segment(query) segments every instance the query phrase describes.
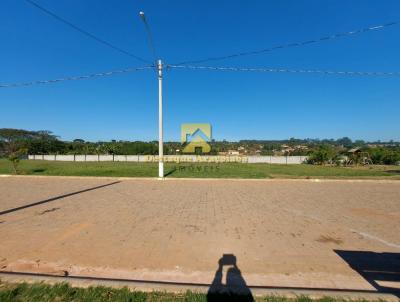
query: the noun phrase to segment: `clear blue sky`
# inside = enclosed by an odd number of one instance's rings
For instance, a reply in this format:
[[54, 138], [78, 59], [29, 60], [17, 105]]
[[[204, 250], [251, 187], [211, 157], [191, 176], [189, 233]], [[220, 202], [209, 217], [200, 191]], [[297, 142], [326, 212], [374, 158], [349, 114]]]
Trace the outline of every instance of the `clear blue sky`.
[[[167, 140], [179, 140], [181, 123], [212, 123], [214, 136], [216, 140], [307, 138], [336, 138], [346, 136], [368, 140], [400, 140], [400, 78], [378, 78], [288, 74], [244, 73], [171, 70], [164, 77], [165, 135]], [[301, 41], [393, 21], [400, 20], [400, 4], [398, 0], [388, 1], [340, 0], [320, 1], [286, 1], [211, 0], [193, 1], [171, 0], [125, 0], [107, 1], [85, 0], [35, 0], [36, 2], [90, 32], [139, 56], [151, 59], [144, 28], [138, 16], [138, 11], [145, 11], [152, 29], [158, 54], [168, 63], [258, 49], [281, 44]], [[31, 87], [0, 89], [0, 126], [36, 130], [47, 129], [67, 140], [78, 138], [90, 140], [157, 140], [157, 80], [152, 70], [117, 76]], [[5, 83], [55, 78], [145, 65], [143, 63], [104, 46], [71, 29], [22, 0], [2, 0], [0, 12], [1, 61], [0, 82]], [[385, 29], [297, 48], [282, 49], [265, 54], [207, 63], [205, 65], [322, 69], [360, 71], [400, 71], [400, 25]]]

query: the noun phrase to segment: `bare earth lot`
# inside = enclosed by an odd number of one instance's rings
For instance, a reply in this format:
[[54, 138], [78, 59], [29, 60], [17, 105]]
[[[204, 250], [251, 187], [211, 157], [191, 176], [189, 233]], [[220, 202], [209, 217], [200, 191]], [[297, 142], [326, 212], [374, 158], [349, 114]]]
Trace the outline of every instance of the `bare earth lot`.
[[0, 270], [163, 281], [211, 283], [218, 267], [218, 261], [223, 254], [234, 254], [243, 277], [248, 286], [263, 286], [356, 289], [399, 288], [400, 264], [400, 181], [300, 180], [168, 180], [61, 177], [24, 177], [0, 177]]

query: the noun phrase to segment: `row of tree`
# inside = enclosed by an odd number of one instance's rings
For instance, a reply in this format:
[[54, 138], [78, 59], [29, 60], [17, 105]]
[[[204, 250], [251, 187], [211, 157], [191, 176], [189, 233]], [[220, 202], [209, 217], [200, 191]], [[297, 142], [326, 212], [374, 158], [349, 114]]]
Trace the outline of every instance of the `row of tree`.
[[[211, 154], [217, 154], [222, 151], [236, 150], [240, 147], [250, 150], [260, 150], [262, 155], [270, 155], [286, 146], [306, 146], [306, 148], [295, 149], [286, 155], [308, 155], [310, 163], [318, 164], [335, 163], [343, 162], [345, 158], [350, 158], [355, 164], [366, 156], [375, 164], [395, 164], [400, 162], [400, 145], [397, 141], [368, 143], [360, 140], [353, 141], [349, 138], [345, 137], [336, 140], [300, 139], [292, 138], [288, 140], [243, 140], [238, 142], [216, 141], [211, 142], [212, 149]], [[25, 154], [109, 154], [132, 155], [138, 154], [145, 155], [158, 155], [158, 141], [145, 142], [134, 141], [88, 142], [81, 139], [76, 139], [71, 142], [61, 140], [50, 131], [31, 131], [20, 129], [2, 128], [0, 132], [0, 157], [8, 157], [16, 160]], [[166, 142], [164, 146], [164, 154], [179, 154], [183, 146], [178, 142]], [[354, 147], [359, 147], [361, 151], [355, 155], [348, 154], [348, 150]]]
[[358, 149], [354, 152], [349, 152], [340, 148], [335, 147], [331, 145], [323, 145], [319, 146], [308, 154], [308, 163], [313, 164], [333, 164], [337, 165], [356, 164], [372, 164], [393, 165], [400, 164], [400, 147], [395, 146], [379, 147], [363, 147]]
[[392, 140], [385, 142], [379, 141], [381, 140], [375, 141], [353, 140], [348, 137], [344, 137], [336, 139], [316, 139], [310, 138], [302, 139], [292, 138], [285, 140], [241, 140], [237, 143], [241, 145], [246, 144], [260, 144], [264, 146], [279, 148], [282, 144], [287, 145], [292, 147], [297, 145], [316, 146], [324, 145], [328, 145], [347, 148], [360, 147], [371, 145], [381, 145], [396, 146], [400, 146], [400, 142], [396, 142]]

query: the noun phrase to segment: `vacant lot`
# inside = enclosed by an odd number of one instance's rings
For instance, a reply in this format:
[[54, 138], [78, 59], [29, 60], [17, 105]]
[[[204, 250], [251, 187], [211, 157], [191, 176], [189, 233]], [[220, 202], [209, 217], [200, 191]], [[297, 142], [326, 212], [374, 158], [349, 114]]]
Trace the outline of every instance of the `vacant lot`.
[[[125, 180], [98, 178], [72, 178], [32, 177], [0, 177], [0, 269], [4, 271], [36, 272], [50, 274], [199, 283], [209, 284], [215, 279], [221, 257], [225, 254], [227, 268], [232, 265], [232, 253], [236, 258], [240, 276], [248, 286], [269, 286], [378, 290], [382, 291], [391, 290], [399, 286], [400, 264], [400, 212], [399, 207], [400, 183], [396, 181], [367, 181], [253, 180]], [[223, 266], [221, 273], [230, 274]]]
[[[381, 178], [400, 179], [400, 166], [395, 166], [337, 167], [304, 165], [256, 164], [229, 163], [217, 164], [182, 164], [167, 163], [165, 170], [166, 176], [172, 178], [286, 178]], [[19, 168], [21, 174], [32, 175], [85, 176], [140, 177], [157, 177], [158, 173], [158, 163], [152, 163], [101, 162], [63, 162], [41, 161], [22, 161]], [[12, 169], [11, 164], [4, 159], [0, 161], [0, 174], [12, 174]]]

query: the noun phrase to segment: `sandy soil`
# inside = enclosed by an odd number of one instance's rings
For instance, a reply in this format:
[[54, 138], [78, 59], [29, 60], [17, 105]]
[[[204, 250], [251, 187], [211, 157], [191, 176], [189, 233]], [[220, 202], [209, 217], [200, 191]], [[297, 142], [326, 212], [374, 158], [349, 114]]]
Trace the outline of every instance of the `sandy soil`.
[[[234, 254], [243, 277], [248, 285], [356, 289], [374, 289], [373, 284], [366, 281], [354, 267], [355, 263], [369, 266], [369, 257], [379, 257], [396, 273], [400, 275], [400, 181], [332, 181], [284, 180], [149, 180], [104, 178], [38, 177], [2, 177], [0, 181], [0, 270], [136, 279], [211, 283], [222, 254]], [[398, 287], [398, 282], [392, 282], [392, 287]], [[375, 284], [385, 285], [380, 281]]]

